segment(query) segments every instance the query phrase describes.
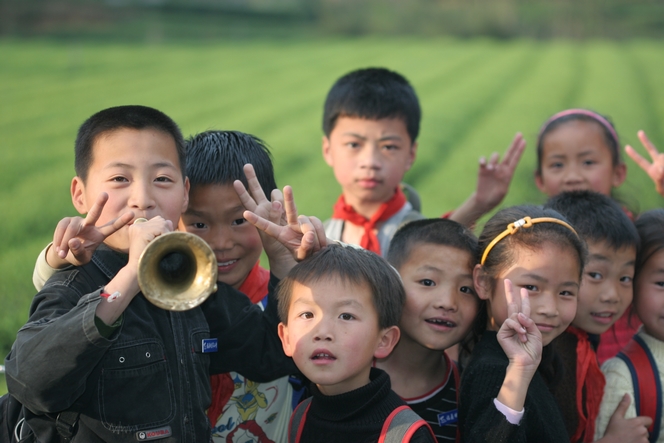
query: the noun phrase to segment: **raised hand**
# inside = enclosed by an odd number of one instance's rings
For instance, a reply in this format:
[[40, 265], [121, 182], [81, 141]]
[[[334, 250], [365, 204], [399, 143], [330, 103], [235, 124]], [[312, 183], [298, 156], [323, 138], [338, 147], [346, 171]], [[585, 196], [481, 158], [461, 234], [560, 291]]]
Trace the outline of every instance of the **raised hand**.
[[516, 168], [525, 149], [526, 143], [521, 133], [517, 133], [504, 155], [501, 162], [498, 153], [494, 152], [488, 160], [484, 157], [480, 157], [477, 186], [475, 192], [458, 208], [451, 214], [450, 218], [466, 226], [471, 226], [484, 214], [496, 207], [504, 198], [507, 193]]
[[625, 146], [625, 151], [634, 162], [644, 170], [654, 182], [657, 192], [664, 197], [664, 153], [660, 153], [651, 141], [649, 140], [644, 131], [640, 130], [637, 134], [641, 142], [652, 159], [652, 164], [638, 153], [634, 148], [629, 145]]
[[611, 442], [620, 443], [648, 443], [648, 432], [647, 428], [652, 424], [652, 418], [643, 416], [626, 419], [625, 416], [631, 401], [629, 394], [626, 393], [616, 408], [610, 419], [604, 437], [597, 442], [607, 443]]
[[536, 371], [542, 357], [542, 340], [541, 333], [530, 316], [530, 303], [527, 289], [522, 288], [518, 291], [509, 279], [505, 279], [504, 283], [507, 302], [508, 316], [498, 332], [497, 339], [509, 359], [510, 363], [530, 371]]
[[521, 133], [517, 133], [511, 143], [500, 162], [498, 153], [493, 153], [487, 162], [485, 157], [480, 158], [479, 165], [478, 179], [476, 193], [476, 198], [478, 205], [484, 207], [487, 212], [499, 204], [503, 199], [507, 193], [516, 168], [525, 149], [526, 143]]
[[59, 222], [54, 232], [53, 244], [47, 256], [47, 261], [52, 267], [57, 268], [71, 264], [76, 265], [82, 265], [88, 263], [97, 247], [108, 237], [129, 223], [134, 217], [134, 213], [130, 211], [102, 226], [95, 226], [108, 199], [108, 194], [102, 192], [88, 213], [85, 218], [77, 217], [66, 217]]

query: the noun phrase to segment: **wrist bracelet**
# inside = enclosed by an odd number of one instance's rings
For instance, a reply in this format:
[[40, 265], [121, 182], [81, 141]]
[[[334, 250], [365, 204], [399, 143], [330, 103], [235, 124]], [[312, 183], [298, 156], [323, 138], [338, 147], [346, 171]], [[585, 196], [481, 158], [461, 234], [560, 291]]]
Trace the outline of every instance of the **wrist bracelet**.
[[107, 298], [105, 299], [110, 303], [117, 299], [121, 296], [121, 293], [118, 291], [116, 291], [111, 294], [104, 292], [103, 292], [99, 295], [103, 298]]

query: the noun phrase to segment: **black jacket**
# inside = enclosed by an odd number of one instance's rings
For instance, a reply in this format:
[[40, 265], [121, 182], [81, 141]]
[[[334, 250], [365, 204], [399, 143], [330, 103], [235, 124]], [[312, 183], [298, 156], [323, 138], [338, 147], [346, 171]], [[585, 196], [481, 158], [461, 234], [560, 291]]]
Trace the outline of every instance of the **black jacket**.
[[[219, 290], [201, 307], [182, 312], [171, 312], [155, 307], [139, 293], [123, 313], [121, 326], [107, 339], [101, 336], [95, 324], [95, 311], [102, 289], [127, 262], [127, 256], [113, 251], [102, 245], [89, 264], [55, 274], [33, 300], [29, 320], [19, 331], [6, 362], [8, 390], [30, 410], [27, 421], [41, 442], [58, 441], [53, 419], [43, 414], [71, 410], [80, 412], [78, 430], [72, 442], [112, 442], [137, 441], [154, 434], [171, 435], [159, 442], [205, 442], [210, 440], [210, 427], [205, 411], [210, 403], [209, 373], [234, 370], [256, 380], [271, 380], [295, 371], [294, 364], [283, 353], [276, 331], [276, 303], [267, 303], [275, 307], [264, 312], [241, 293], [219, 282]], [[218, 338], [218, 352], [202, 353], [203, 338]]]

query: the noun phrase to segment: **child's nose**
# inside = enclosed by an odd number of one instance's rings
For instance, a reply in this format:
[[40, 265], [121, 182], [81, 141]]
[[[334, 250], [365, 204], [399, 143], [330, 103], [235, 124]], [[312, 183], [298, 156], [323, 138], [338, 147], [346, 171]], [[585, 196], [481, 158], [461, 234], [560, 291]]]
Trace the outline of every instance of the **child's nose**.
[[360, 164], [362, 168], [376, 169], [380, 168], [381, 164], [380, 147], [367, 144], [362, 151], [360, 155], [361, 155]]
[[607, 284], [601, 292], [600, 299], [603, 303], [610, 303], [614, 304], [619, 302], [620, 298], [618, 289], [615, 284]]
[[447, 311], [456, 312], [458, 307], [457, 300], [456, 296], [449, 291], [441, 291], [437, 298], [435, 302], [435, 307]]
[[132, 188], [131, 197], [129, 203], [130, 207], [142, 210], [147, 210], [155, 208], [155, 202], [154, 197], [151, 191], [151, 186], [142, 183], [136, 182]]
[[212, 232], [212, 237], [209, 241], [213, 249], [218, 250], [227, 250], [232, 249], [234, 245], [233, 236], [230, 228], [219, 228]]
[[317, 323], [314, 329], [314, 341], [332, 341], [333, 337], [332, 330], [328, 321], [322, 320]]
[[546, 293], [539, 296], [537, 301], [538, 303], [536, 311], [539, 315], [542, 315], [548, 317], [554, 317], [558, 316], [558, 311], [557, 298], [554, 294], [550, 293]]

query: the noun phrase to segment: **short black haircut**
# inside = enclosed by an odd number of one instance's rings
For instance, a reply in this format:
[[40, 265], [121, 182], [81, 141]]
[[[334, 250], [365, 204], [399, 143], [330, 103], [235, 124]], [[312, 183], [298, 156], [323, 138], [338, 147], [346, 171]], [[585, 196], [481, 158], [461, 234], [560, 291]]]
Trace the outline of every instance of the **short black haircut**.
[[447, 219], [436, 218], [412, 221], [406, 224], [397, 231], [391, 241], [387, 256], [387, 260], [398, 270], [408, 261], [413, 249], [423, 244], [431, 244], [450, 247], [467, 252], [471, 256], [469, 265], [471, 269], [475, 266], [478, 253], [478, 240], [471, 230], [455, 221]]
[[545, 207], [553, 209], [566, 217], [581, 237], [587, 242], [604, 242], [614, 250], [630, 247], [637, 248], [639, 243], [638, 233], [633, 223], [625, 213], [618, 203], [608, 196], [590, 191], [568, 191], [551, 198], [545, 203]]
[[272, 191], [276, 186], [270, 152], [268, 146], [260, 139], [252, 135], [237, 131], [229, 131], [211, 130], [194, 135], [186, 140], [186, 174], [189, 179], [192, 189], [198, 186], [211, 184], [222, 185], [232, 184], [235, 180], [241, 180], [245, 187], [249, 187], [242, 167], [248, 163], [252, 164], [265, 195], [269, 198]]
[[419, 131], [421, 116], [421, 109], [416, 93], [410, 84], [402, 75], [384, 68], [367, 68], [353, 71], [343, 76], [337, 80], [328, 93], [324, 106], [323, 123], [323, 131], [328, 138], [340, 116], [353, 117], [376, 120], [386, 118], [398, 118], [403, 120], [405, 124], [412, 143], [416, 141]]
[[384, 329], [398, 324], [406, 298], [405, 290], [400, 277], [396, 270], [383, 258], [372, 252], [356, 247], [333, 244], [325, 247], [311, 257], [304, 260], [292, 268], [287, 277], [282, 280], [277, 288], [279, 318], [284, 324], [288, 324], [288, 315], [294, 283], [305, 285], [327, 280], [335, 280], [356, 285], [366, 285], [371, 292], [375, 309], [377, 311], [380, 329]]
[[75, 169], [77, 176], [86, 181], [88, 172], [93, 160], [93, 146], [99, 136], [121, 129], [155, 129], [171, 136], [174, 141], [183, 178], [185, 177], [185, 151], [183, 137], [179, 127], [172, 119], [162, 112], [153, 108], [137, 105], [125, 105], [105, 109], [94, 114], [85, 121], [79, 128], [75, 144]]
[[[664, 209], [658, 208], [646, 212], [640, 215], [634, 224], [640, 237], [640, 245], [637, 257], [635, 269], [635, 280], [649, 259], [656, 253], [664, 248]], [[638, 294], [635, 290], [634, 294], [635, 300]]]

